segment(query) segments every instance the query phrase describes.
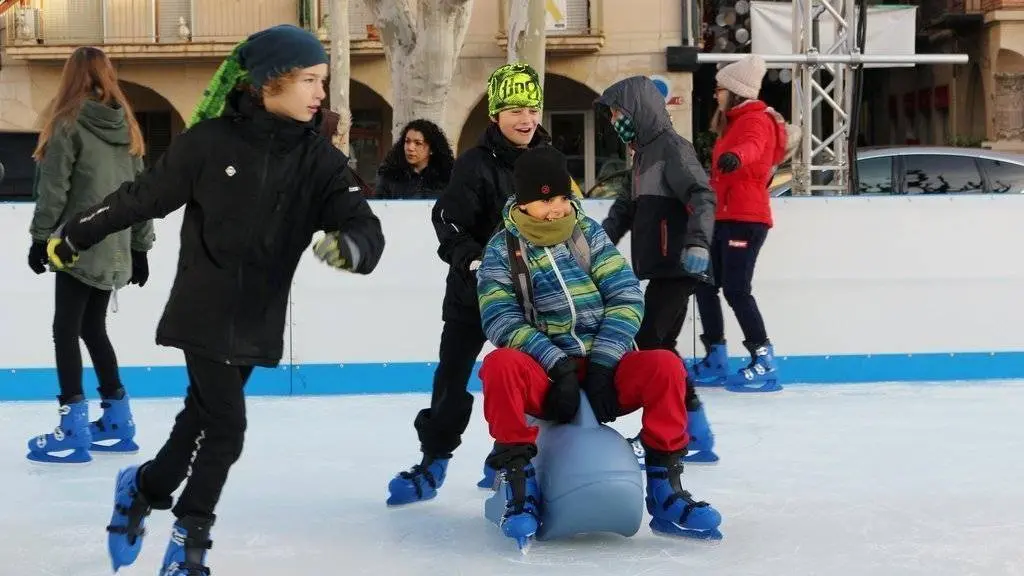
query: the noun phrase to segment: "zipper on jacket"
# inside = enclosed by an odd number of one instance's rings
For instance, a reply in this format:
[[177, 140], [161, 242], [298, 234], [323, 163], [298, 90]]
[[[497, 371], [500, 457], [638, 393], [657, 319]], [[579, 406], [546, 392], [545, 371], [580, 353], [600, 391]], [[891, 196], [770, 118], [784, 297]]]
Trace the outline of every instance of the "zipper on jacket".
[[576, 335], [575, 330], [576, 321], [577, 317], [575, 308], [571, 294], [562, 276], [558, 267], [554, 256], [549, 247], [545, 247], [544, 250], [551, 262], [552, 268], [561, 287], [567, 299], [571, 317], [570, 326], [570, 335], [580, 347], [582, 355], [587, 356], [587, 350], [581, 339]]
[[668, 257], [668, 240], [667, 219], [660, 219], [660, 245], [661, 253], [663, 257]]

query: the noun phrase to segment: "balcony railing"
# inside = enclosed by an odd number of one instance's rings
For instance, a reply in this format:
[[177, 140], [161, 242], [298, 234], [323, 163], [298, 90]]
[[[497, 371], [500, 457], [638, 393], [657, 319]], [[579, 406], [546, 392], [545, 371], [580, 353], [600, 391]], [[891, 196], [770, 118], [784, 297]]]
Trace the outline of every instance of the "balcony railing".
[[[299, 24], [295, 0], [275, 0], [232, 2], [221, 0], [31, 0], [25, 7], [15, 6], [3, 15], [4, 25], [3, 39], [5, 47], [26, 50], [30, 47], [49, 48], [93, 45], [118, 48], [113, 53], [137, 50], [155, 54], [161, 51], [169, 55], [175, 53], [174, 45], [197, 45], [195, 50], [182, 48], [178, 52], [208, 52], [211, 45], [233, 45], [256, 30], [282, 23]], [[363, 0], [350, 0], [350, 32], [353, 42], [365, 41], [371, 34], [373, 18]], [[329, 10], [329, 0], [318, 0], [315, 21], [321, 25], [317, 32], [326, 39], [325, 19]], [[213, 52], [224, 52], [228, 47], [220, 47]]]

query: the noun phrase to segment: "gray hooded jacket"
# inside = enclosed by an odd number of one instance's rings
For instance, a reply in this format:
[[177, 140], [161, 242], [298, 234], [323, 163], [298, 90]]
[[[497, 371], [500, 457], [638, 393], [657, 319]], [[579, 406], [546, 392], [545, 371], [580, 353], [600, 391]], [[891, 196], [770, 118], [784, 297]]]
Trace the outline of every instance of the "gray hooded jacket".
[[688, 277], [682, 266], [682, 253], [689, 246], [699, 246], [709, 250], [713, 230], [716, 198], [692, 144], [677, 134], [673, 128], [662, 96], [652, 81], [644, 76], [634, 76], [622, 80], [609, 87], [597, 100], [598, 107], [619, 109], [633, 120], [637, 133], [634, 145], [632, 202], [623, 207], [619, 201], [605, 225], [605, 229], [618, 228], [617, 233], [609, 233], [616, 240], [629, 228], [632, 233], [632, 264], [639, 279]]

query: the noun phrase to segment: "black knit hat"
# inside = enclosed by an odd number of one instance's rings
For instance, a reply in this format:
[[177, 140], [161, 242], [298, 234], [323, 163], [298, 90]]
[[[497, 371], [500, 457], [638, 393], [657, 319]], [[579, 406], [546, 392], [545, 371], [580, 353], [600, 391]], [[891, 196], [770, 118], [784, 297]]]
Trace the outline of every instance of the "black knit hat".
[[528, 150], [521, 155], [514, 165], [515, 196], [517, 204], [525, 204], [539, 200], [544, 200], [558, 196], [572, 197], [571, 176], [568, 170], [566, 156], [554, 147], [550, 146], [540, 146]]
[[329, 58], [320, 40], [308, 31], [293, 25], [284, 24], [271, 27], [253, 34], [246, 40], [239, 53], [239, 61], [248, 74], [249, 81], [253, 87], [258, 88], [271, 79], [297, 68], [306, 68], [329, 62]]

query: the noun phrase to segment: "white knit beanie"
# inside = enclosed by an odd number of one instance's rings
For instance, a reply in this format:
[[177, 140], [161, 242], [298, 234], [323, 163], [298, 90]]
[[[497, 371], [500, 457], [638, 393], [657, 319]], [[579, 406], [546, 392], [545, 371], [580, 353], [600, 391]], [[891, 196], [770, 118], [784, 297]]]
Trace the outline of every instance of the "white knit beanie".
[[726, 66], [717, 72], [716, 79], [719, 88], [723, 88], [741, 97], [749, 99], [756, 99], [760, 92], [763, 78], [766, 72], [766, 65], [763, 59], [755, 54], [749, 54], [742, 59]]

